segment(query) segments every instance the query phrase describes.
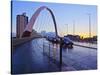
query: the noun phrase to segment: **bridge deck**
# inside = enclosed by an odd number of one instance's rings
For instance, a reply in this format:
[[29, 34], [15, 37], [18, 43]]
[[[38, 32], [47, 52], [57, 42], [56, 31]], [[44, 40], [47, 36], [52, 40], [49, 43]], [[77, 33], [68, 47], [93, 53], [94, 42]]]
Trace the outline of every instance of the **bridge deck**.
[[[63, 50], [63, 64], [66, 64], [61, 66], [63, 67], [61, 68], [60, 69], [58, 64], [59, 62], [59, 47], [57, 51], [53, 51], [51, 48], [51, 58], [47, 57], [49, 56], [45, 54], [43, 54], [43, 50], [42, 46], [43, 48], [42, 42], [43, 44], [42, 40], [36, 39], [31, 41], [30, 41], [15, 48], [13, 53], [12, 54], [12, 73], [14, 74], [31, 73], [35, 73], [50, 72], [57, 72], [61, 70], [63, 71], [67, 71], [82, 70], [96, 69], [97, 67], [97, 50], [96, 50], [85, 48], [74, 46], [74, 49], [70, 50]], [[52, 58], [53, 56], [57, 58], [55, 62]], [[48, 52], [48, 50], [45, 46], [45, 50], [47, 50]]]

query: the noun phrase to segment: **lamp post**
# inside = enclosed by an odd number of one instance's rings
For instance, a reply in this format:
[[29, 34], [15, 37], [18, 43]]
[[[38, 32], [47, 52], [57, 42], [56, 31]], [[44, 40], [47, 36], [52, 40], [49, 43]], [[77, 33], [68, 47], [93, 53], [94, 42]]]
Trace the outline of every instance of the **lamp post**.
[[67, 36], [68, 34], [68, 24], [64, 24], [67, 26]]
[[73, 22], [73, 35], [75, 35], [75, 19]]
[[91, 15], [92, 14], [88, 13], [89, 21], [89, 38], [91, 38]]

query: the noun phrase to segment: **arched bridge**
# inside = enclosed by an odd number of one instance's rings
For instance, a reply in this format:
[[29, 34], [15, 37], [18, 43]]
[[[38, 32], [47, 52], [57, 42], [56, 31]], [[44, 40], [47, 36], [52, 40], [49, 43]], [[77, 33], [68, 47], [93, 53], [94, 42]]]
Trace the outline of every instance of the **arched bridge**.
[[55, 17], [51, 9], [45, 6], [41, 6], [43, 7], [38, 8], [34, 14], [32, 16], [25, 29], [22, 35], [22, 37], [29, 37], [31, 35], [32, 29], [35, 23], [35, 22], [39, 15], [42, 10], [47, 9], [45, 10], [49, 11], [50, 15], [51, 14], [54, 25], [55, 29], [56, 36], [58, 36], [57, 27], [57, 26], [56, 22]]

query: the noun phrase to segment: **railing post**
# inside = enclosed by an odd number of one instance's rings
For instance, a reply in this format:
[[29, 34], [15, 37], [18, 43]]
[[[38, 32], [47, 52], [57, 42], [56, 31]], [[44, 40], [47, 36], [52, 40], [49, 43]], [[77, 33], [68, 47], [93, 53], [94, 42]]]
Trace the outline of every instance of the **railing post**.
[[49, 58], [50, 56], [50, 41], [49, 43]]
[[62, 38], [60, 38], [60, 69], [61, 71], [62, 63]]
[[43, 55], [44, 53], [44, 38], [43, 40]]

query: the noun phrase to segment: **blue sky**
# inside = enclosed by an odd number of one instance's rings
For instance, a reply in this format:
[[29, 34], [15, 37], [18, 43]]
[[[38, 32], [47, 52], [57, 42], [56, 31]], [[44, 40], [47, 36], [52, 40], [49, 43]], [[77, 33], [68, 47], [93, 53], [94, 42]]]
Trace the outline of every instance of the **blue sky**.
[[[16, 15], [21, 14], [24, 12], [26, 12], [26, 14], [29, 18], [30, 19], [31, 17], [38, 8], [42, 6], [46, 6], [52, 10], [55, 16], [57, 24], [59, 34], [63, 35], [66, 34], [67, 28], [66, 29], [66, 24], [68, 24], [68, 33], [73, 34], [73, 21], [75, 21], [75, 34], [81, 35], [84, 36], [88, 36], [89, 30], [88, 26], [89, 28], [88, 20], [89, 16], [86, 14], [91, 13], [91, 31], [92, 35], [97, 35], [97, 6], [91, 5], [82, 5], [72, 4], [68, 4], [52, 3], [36, 2], [32, 1], [34, 2], [22, 1], [13, 1], [12, 12], [12, 32], [15, 32], [16, 34]], [[52, 21], [51, 15], [47, 12], [49, 11], [43, 10], [40, 14], [37, 20], [36, 24], [33, 28], [37, 30], [38, 31], [40, 31], [45, 30], [49, 32], [50, 31], [54, 31], [54, 27]], [[45, 26], [41, 24], [42, 25], [37, 25], [40, 24], [41, 21], [43, 24], [43, 21], [46, 25]], [[46, 19], [48, 18], [50, 21], [50, 22]]]

